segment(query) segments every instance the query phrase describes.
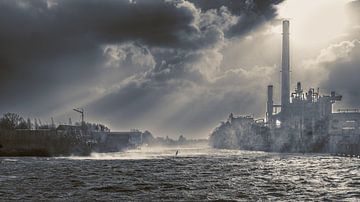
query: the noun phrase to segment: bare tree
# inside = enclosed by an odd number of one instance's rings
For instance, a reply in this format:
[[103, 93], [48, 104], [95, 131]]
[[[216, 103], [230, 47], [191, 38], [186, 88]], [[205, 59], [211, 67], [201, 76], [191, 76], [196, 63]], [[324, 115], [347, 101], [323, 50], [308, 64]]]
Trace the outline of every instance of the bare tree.
[[[19, 125], [19, 124], [24, 122], [26, 123], [23, 118], [19, 115], [15, 113], [7, 113], [3, 115], [3, 116], [0, 120], [0, 128], [3, 129], [12, 130], [16, 129]], [[23, 125], [22, 123], [21, 125]]]

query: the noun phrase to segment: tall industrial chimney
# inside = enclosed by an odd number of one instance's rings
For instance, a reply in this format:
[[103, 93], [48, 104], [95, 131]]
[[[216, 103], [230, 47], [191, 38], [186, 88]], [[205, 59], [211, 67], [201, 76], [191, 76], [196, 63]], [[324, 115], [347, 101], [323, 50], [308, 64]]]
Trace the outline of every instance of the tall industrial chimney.
[[285, 112], [290, 102], [290, 62], [289, 41], [289, 27], [290, 25], [288, 20], [284, 20], [283, 23], [283, 31], [282, 52], [282, 74], [281, 95], [281, 109], [284, 113]]
[[269, 122], [269, 124], [272, 120], [273, 112], [273, 85], [269, 85], [268, 88], [267, 104], [267, 122]]

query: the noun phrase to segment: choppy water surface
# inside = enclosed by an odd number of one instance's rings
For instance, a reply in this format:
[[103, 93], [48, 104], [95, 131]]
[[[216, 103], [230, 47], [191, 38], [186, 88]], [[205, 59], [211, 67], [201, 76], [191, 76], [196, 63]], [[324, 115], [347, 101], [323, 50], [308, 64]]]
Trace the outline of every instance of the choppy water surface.
[[0, 158], [0, 200], [87, 200], [120, 200], [124, 201], [195, 200], [215, 200], [219, 199], [228, 200], [293, 200], [320, 199], [356, 201], [360, 199], [360, 158], [337, 157], [325, 155], [280, 154], [270, 153], [241, 151], [185, 148], [180, 149], [178, 157], [174, 157], [176, 149], [159, 149], [130, 150], [129, 152], [102, 154], [95, 154], [90, 158]]

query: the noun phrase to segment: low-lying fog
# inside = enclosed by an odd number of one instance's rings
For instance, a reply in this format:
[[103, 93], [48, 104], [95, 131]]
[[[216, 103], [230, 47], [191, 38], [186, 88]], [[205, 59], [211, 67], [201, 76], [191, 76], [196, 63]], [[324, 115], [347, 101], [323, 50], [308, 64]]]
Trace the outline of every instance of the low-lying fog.
[[143, 146], [135, 149], [131, 149], [123, 151], [107, 153], [93, 153], [89, 156], [85, 157], [72, 156], [67, 158], [82, 160], [106, 160], [129, 159], [152, 159], [157, 158], [180, 157], [184, 157], [204, 155], [215, 154], [214, 150], [209, 145], [205, 144], [193, 144], [195, 145], [172, 146], [173, 147], [163, 146]]

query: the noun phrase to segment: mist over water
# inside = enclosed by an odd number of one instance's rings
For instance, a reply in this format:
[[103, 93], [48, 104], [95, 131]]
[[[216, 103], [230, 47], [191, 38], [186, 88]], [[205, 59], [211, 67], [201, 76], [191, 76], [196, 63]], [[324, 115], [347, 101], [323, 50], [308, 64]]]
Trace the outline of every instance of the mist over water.
[[[104, 154], [94, 153], [90, 157], [50, 158], [0, 158], [0, 200], [74, 200], [78, 201], [101, 200], [142, 201], [147, 200], [156, 201], [163, 200], [167, 201], [182, 200], [238, 200], [242, 201], [265, 200], [348, 200], [353, 201], [360, 200], [360, 159], [325, 155], [284, 154], [233, 150], [220, 150], [212, 149], [206, 146], [181, 148], [177, 147], [169, 148], [162, 147], [154, 148], [145, 147], [138, 150]], [[180, 152], [175, 156], [176, 150]]]
[[[69, 157], [65, 157], [66, 159], [83, 160], [130, 160], [153, 159], [162, 159], [172, 157], [184, 157], [193, 156], [208, 155], [215, 152], [210, 146], [206, 145], [193, 145], [191, 146], [181, 146], [177, 147], [175, 146], [171, 147], [159, 146], [153, 147], [143, 146], [136, 149], [132, 149], [124, 151], [119, 152], [105, 153], [93, 153], [88, 157], [81, 157], [75, 156]], [[178, 155], [176, 155], [176, 151], [179, 151]]]

